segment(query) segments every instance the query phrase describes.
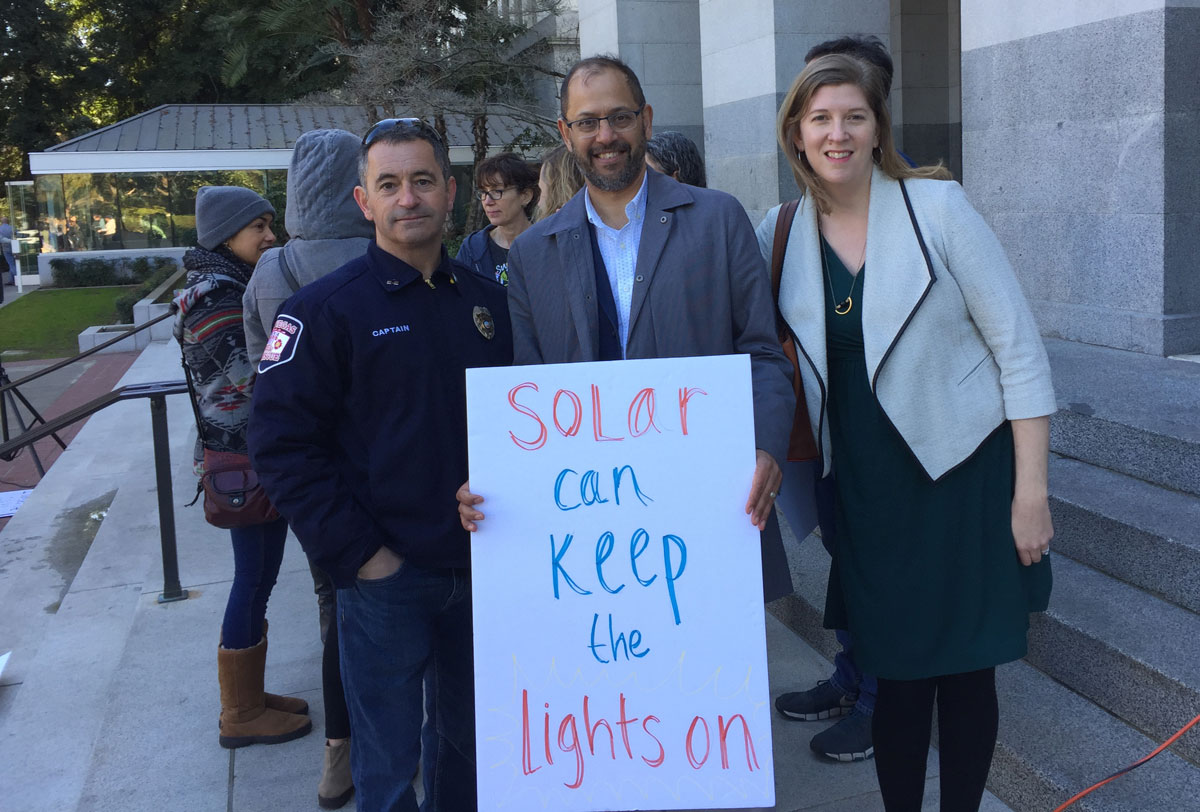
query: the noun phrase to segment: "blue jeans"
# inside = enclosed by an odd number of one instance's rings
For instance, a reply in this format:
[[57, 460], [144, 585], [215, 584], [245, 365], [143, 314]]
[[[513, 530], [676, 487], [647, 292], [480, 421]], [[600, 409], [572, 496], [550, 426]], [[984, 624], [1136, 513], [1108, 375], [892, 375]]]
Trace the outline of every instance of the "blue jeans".
[[850, 632], [843, 630], [836, 630], [836, 637], [842, 648], [835, 656], [835, 671], [829, 681], [844, 694], [850, 696], [857, 694], [856, 710], [869, 716], [873, 715], [877, 691], [877, 682], [875, 676], [863, 673], [856, 665], [853, 655], [853, 642]]
[[[878, 684], [874, 675], [864, 674], [856, 665], [853, 654], [853, 642], [851, 634], [845, 630], [836, 630], [836, 638], [843, 649], [835, 655], [835, 671], [829, 681], [847, 696], [857, 695], [856, 710], [869, 716], [873, 715]], [[816, 508], [825, 548], [832, 556], [835, 533], [835, 490], [833, 475], [815, 481], [815, 494]]]
[[[404, 562], [396, 573], [380, 579], [357, 580], [354, 586], [338, 591], [338, 625], [343, 682], [351, 721], [351, 766], [360, 812], [414, 812], [417, 808], [412, 782], [419, 758], [427, 775], [434, 776], [422, 805], [423, 812], [463, 812], [476, 809], [472, 625], [469, 572], [464, 569], [424, 569]], [[423, 679], [430, 679], [435, 709], [429, 720], [436, 725], [436, 746], [422, 749]]]
[[287, 530], [287, 520], [280, 518], [273, 522], [230, 530], [235, 562], [234, 576], [222, 624], [222, 645], [228, 649], [241, 649], [255, 646], [261, 638], [267, 604], [278, 574], [284, 553]]

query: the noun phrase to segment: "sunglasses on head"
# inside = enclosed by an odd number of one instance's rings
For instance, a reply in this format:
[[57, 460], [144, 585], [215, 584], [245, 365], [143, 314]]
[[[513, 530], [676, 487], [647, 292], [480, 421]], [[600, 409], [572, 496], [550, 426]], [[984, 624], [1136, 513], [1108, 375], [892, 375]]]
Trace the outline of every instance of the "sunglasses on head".
[[363, 146], [369, 146], [382, 134], [397, 128], [408, 128], [430, 136], [444, 148], [445, 144], [441, 136], [436, 129], [420, 118], [414, 117], [405, 117], [403, 118], [390, 118], [379, 121], [367, 132], [362, 141]]

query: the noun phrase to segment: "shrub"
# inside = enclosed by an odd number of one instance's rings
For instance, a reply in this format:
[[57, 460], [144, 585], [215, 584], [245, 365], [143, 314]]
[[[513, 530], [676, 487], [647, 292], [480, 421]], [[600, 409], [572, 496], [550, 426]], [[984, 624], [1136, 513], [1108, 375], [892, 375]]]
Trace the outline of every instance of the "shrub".
[[59, 259], [50, 259], [50, 264], [53, 282], [56, 287], [72, 287], [68, 284], [63, 280], [73, 277], [75, 265], [75, 260]]
[[118, 297], [114, 303], [118, 324], [133, 323], [133, 308], [136, 303], [147, 296], [157, 287], [178, 271], [179, 267], [172, 259], [165, 257], [155, 257], [147, 261], [147, 266], [154, 262], [154, 269], [150, 276], [146, 277], [138, 287]]
[[119, 261], [96, 258], [78, 260], [58, 259], [51, 260], [52, 278], [56, 287], [64, 288], [77, 287], [111, 286], [121, 284]]
[[[132, 260], [129, 265], [132, 280], [139, 283], [144, 281], [154, 273], [154, 268], [151, 263], [151, 258], [142, 256]], [[164, 258], [159, 257], [154, 257], [155, 262]]]

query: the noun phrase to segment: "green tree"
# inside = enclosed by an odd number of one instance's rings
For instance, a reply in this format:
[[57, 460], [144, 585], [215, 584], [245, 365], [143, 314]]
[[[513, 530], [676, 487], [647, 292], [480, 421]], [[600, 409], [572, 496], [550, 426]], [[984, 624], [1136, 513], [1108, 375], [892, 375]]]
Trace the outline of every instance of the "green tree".
[[82, 41], [73, 32], [65, 6], [45, 0], [8, 0], [4, 19], [0, 28], [0, 179], [29, 178], [29, 168], [26, 155], [92, 129], [98, 122], [88, 114], [89, 102], [97, 97], [103, 86], [103, 75], [89, 58]]
[[[418, 115], [429, 118], [445, 136], [445, 116], [458, 115], [471, 121], [474, 159], [476, 165], [486, 157], [490, 148], [488, 126], [490, 116], [501, 115], [525, 125], [524, 146], [552, 142], [555, 118], [553, 111], [540, 108], [529, 89], [539, 75], [559, 75], [548, 62], [546, 42], [531, 36], [526, 24], [499, 16], [486, 0], [409, 0], [377, 16], [372, 39], [357, 46], [332, 45], [328, 48], [349, 62], [350, 75], [345, 85], [336, 92], [319, 95], [315, 100], [348, 102], [383, 108], [387, 115]], [[555, 14], [559, 10], [557, 0], [538, 0], [532, 14]], [[483, 212], [477, 201], [471, 205], [468, 229], [479, 227]]]
[[338, 58], [336, 51], [328, 46], [335, 45], [342, 49], [354, 47], [373, 40], [377, 19], [398, 4], [399, 0], [276, 0], [272, 4], [262, 7], [243, 7], [229, 17], [230, 31], [229, 46], [225, 53], [223, 79], [231, 85], [244, 81], [248, 75], [252, 58], [264, 42], [279, 41], [305, 57], [304, 69], [310, 70], [323, 66], [337, 72], [337, 81], [324, 86], [335, 87], [346, 79], [346, 63]]
[[[71, 0], [74, 25], [96, 61], [107, 69], [108, 96], [116, 100], [114, 118], [127, 117], [162, 104], [199, 103], [270, 103], [287, 101], [305, 93], [336, 86], [344, 79], [344, 68], [319, 51], [321, 43], [298, 32], [277, 36], [260, 36], [254, 12], [239, 0]], [[231, 52], [241, 48], [237, 75], [231, 77], [226, 67]]]

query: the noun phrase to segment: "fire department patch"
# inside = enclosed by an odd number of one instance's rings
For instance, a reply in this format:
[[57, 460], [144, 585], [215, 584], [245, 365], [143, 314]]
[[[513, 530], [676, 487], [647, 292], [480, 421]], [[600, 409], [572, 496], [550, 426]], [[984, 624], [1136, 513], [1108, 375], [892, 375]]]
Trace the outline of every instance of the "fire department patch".
[[263, 373], [274, 367], [289, 362], [294, 356], [296, 346], [304, 327], [300, 320], [288, 315], [280, 314], [276, 319], [258, 367], [258, 373]]

